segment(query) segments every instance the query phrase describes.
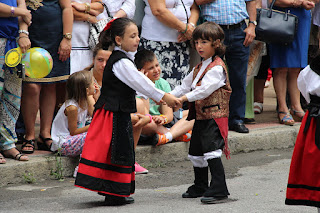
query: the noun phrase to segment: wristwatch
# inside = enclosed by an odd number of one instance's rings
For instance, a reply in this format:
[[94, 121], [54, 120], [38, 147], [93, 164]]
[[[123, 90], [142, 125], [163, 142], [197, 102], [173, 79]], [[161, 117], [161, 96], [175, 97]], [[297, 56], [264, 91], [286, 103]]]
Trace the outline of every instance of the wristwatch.
[[257, 21], [249, 21], [249, 23], [251, 23], [255, 25], [256, 27], [257, 25]]
[[72, 34], [71, 33], [67, 33], [62, 36], [68, 40], [71, 40], [72, 36]]

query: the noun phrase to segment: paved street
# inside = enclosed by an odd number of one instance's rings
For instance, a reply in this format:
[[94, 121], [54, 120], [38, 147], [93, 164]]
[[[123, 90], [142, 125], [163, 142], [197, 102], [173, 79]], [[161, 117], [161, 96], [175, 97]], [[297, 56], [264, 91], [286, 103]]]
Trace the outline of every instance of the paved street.
[[224, 159], [228, 185], [231, 195], [228, 203], [213, 205], [204, 205], [200, 203], [199, 199], [182, 199], [181, 195], [192, 182], [193, 178], [191, 163], [187, 161], [155, 165], [147, 165], [149, 169], [149, 174], [136, 176], [137, 188], [136, 193], [132, 196], [136, 199], [134, 204], [118, 207], [110, 207], [102, 206], [103, 197], [100, 196], [93, 192], [77, 188], [73, 186], [74, 178], [68, 178], [61, 182], [56, 180], [46, 181], [36, 180], [35, 184], [11, 185], [0, 188], [0, 212], [117, 212], [135, 212], [139, 213], [148, 212], [201, 212], [242, 213], [265, 212], [269, 213], [278, 212], [299, 212], [307, 213], [316, 212], [316, 208], [299, 206], [288, 206], [284, 205], [285, 193], [292, 149], [285, 149], [281, 150], [258, 151], [233, 155], [230, 160]]

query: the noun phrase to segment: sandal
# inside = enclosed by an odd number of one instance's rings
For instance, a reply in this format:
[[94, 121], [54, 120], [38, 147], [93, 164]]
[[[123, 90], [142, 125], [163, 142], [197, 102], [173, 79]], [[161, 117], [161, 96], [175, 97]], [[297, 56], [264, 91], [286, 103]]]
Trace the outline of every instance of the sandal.
[[22, 159], [20, 158], [24, 156], [28, 157], [26, 155], [19, 153], [14, 157], [13, 158], [14, 160], [21, 161], [28, 161], [29, 159], [28, 158]]
[[6, 160], [4, 156], [0, 153], [0, 164], [5, 164], [6, 162]]
[[[289, 112], [285, 112], [279, 111], [278, 113], [279, 123], [282, 124], [293, 126], [295, 121], [293, 119], [290, 113]], [[285, 115], [281, 120], [280, 118], [280, 114], [285, 114]]]
[[263, 112], [263, 103], [255, 102], [254, 103], [254, 114], [259, 114]]
[[[50, 145], [46, 144], [48, 143], [46, 142], [51, 140], [52, 141], [52, 140], [52, 138], [44, 138], [40, 133], [39, 135], [39, 139], [38, 137], [37, 144], [38, 150], [50, 151], [51, 153], [51, 150], [52, 142], [51, 143]], [[42, 142], [39, 141], [40, 138]]]
[[[23, 143], [21, 147], [21, 152], [27, 154], [32, 154], [34, 153], [35, 143], [35, 139], [27, 140], [24, 138]], [[33, 149], [31, 150], [22, 150], [26, 147], [30, 147]]]
[[[297, 111], [293, 109], [290, 109], [290, 113], [295, 121], [301, 122], [305, 114], [305, 112], [303, 111]], [[299, 113], [304, 114], [302, 116], [298, 116], [297, 114]]]

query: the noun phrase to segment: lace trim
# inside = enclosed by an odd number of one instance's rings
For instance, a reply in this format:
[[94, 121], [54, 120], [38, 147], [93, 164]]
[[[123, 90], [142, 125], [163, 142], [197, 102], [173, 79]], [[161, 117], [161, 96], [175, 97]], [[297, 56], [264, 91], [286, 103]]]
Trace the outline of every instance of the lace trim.
[[44, 5], [41, 3], [43, 0], [26, 0], [26, 6], [32, 9], [32, 10], [36, 10], [40, 7]]

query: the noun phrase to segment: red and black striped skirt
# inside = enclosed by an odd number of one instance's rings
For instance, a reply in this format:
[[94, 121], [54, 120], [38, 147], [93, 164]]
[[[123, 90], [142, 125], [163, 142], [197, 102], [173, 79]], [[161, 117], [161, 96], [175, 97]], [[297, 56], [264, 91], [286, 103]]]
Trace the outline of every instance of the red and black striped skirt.
[[87, 135], [83, 149], [76, 179], [75, 186], [98, 192], [100, 194], [106, 194], [123, 197], [128, 197], [129, 195], [134, 193], [135, 187], [135, 180], [134, 165], [130, 166], [119, 165], [111, 163], [112, 146], [113, 128], [113, 123], [114, 113], [101, 108], [96, 111], [89, 129]]
[[288, 205], [302, 205], [320, 207], [320, 151], [315, 143], [316, 123], [316, 119], [311, 117], [310, 125], [306, 133], [304, 130], [308, 117], [309, 111], [307, 111], [302, 122], [297, 138], [292, 158], [290, 169], [285, 203]]

